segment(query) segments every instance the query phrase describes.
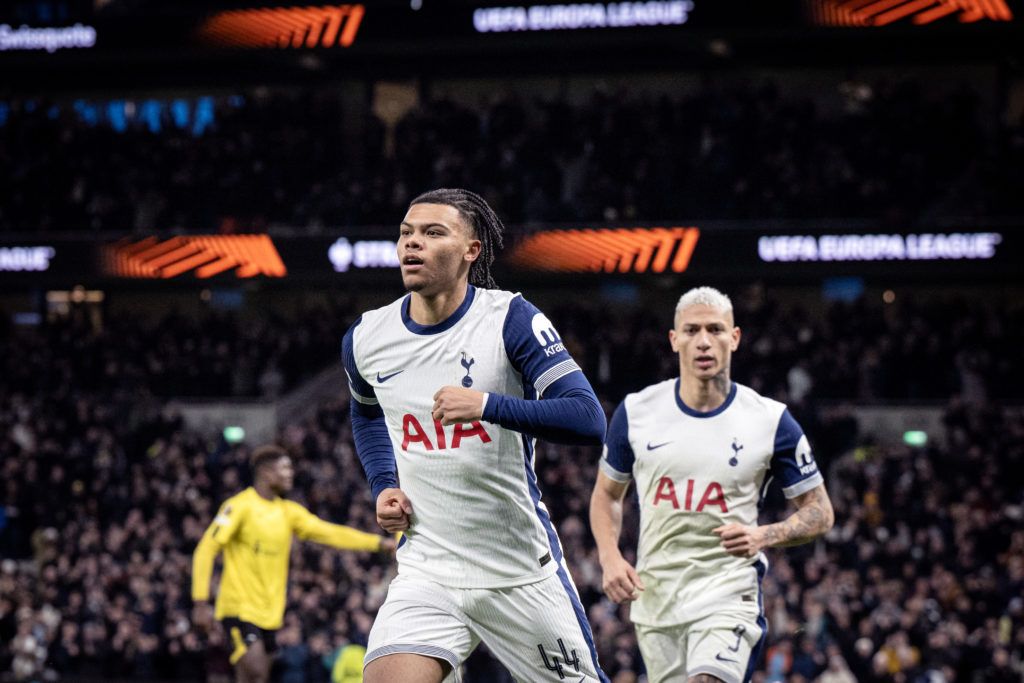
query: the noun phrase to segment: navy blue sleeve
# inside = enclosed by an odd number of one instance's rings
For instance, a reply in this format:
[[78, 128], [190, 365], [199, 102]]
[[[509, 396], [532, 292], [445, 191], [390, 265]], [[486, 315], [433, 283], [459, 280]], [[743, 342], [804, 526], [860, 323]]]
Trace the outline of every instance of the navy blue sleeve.
[[819, 471], [808, 440], [801, 427], [786, 408], [782, 413], [777, 427], [774, 445], [774, 452], [770, 465], [773, 476], [782, 488], [784, 494], [787, 499], [795, 497], [814, 488], [823, 482], [823, 478]]
[[603, 410], [590, 384], [566, 350], [552, 324], [538, 309], [520, 297], [512, 299], [503, 331], [506, 352], [514, 368], [523, 375], [524, 381], [542, 400], [533, 400], [532, 395], [522, 399], [493, 393], [489, 394], [482, 419], [516, 431], [557, 443], [588, 445], [600, 445], [605, 437], [606, 423]]
[[603, 411], [588, 381], [580, 371], [562, 377], [550, 385], [543, 400], [522, 399], [494, 393], [489, 394], [483, 416], [484, 420], [555, 443], [586, 445], [600, 445], [604, 440], [606, 423]]
[[632, 477], [633, 466], [635, 461], [635, 454], [630, 443], [627, 410], [624, 400], [616, 409], [610, 421], [605, 451], [601, 464], [601, 470], [612, 479], [621, 483], [627, 483]]
[[375, 500], [384, 489], [397, 487], [397, 480], [395, 458], [383, 411], [379, 405], [372, 387], [361, 377], [355, 362], [353, 343], [353, 332], [360, 322], [361, 318], [352, 325], [343, 338], [342, 349], [342, 358], [348, 379], [351, 394], [350, 411], [354, 443]]

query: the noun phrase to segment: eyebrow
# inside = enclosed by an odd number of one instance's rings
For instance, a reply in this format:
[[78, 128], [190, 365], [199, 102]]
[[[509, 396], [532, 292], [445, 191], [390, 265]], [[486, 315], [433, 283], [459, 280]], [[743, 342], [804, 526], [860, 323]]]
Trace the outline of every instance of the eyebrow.
[[451, 229], [448, 225], [438, 222], [433, 222], [421, 224], [413, 224], [403, 220], [400, 225], [403, 226], [407, 226], [411, 228], [419, 227], [424, 229], [434, 227], [439, 227], [447, 229]]

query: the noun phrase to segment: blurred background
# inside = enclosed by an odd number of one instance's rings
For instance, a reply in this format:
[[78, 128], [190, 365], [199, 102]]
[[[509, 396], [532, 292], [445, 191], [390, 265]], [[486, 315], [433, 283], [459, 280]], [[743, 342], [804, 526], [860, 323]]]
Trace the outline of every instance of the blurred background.
[[[810, 437], [836, 508], [836, 528], [813, 545], [770, 551], [764, 602], [771, 629], [757, 682], [1021, 682], [1024, 641], [1024, 6], [1019, 0], [707, 0], [542, 4], [420, 0], [338, 4], [213, 0], [7, 0], [0, 4], [0, 681], [229, 681], [231, 673], [222, 636], [192, 628], [189, 593], [191, 552], [220, 502], [249, 484], [248, 454], [268, 440], [285, 444], [297, 463], [295, 498], [328, 520], [376, 531], [373, 507], [352, 442], [340, 348], [342, 334], [361, 312], [402, 295], [393, 242], [410, 198], [435, 187], [460, 186], [482, 193], [507, 223], [506, 246], [496, 273], [501, 287], [521, 291], [549, 315], [610, 413], [625, 394], [679, 372], [667, 341], [675, 300], [692, 285], [712, 284], [732, 295], [744, 339], [733, 363], [733, 379], [787, 403]], [[296, 544], [274, 681], [341, 681], [333, 667], [345, 647], [364, 643], [394, 568], [374, 557]], [[540, 444], [535, 465], [596, 636], [601, 663], [615, 683], [647, 680], [626, 611], [604, 599], [586, 511], [600, 450]], [[509, 681], [484, 648], [464, 668], [467, 683]], [[763, 523], [787, 513], [777, 494], [766, 501]], [[627, 513], [624, 547], [635, 548], [635, 507]]]

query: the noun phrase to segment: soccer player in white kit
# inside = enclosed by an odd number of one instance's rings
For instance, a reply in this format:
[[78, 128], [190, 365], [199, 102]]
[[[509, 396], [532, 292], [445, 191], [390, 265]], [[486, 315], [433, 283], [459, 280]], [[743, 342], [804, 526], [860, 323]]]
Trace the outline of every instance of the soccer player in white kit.
[[[603, 587], [608, 597], [617, 603], [632, 602], [630, 613], [651, 683], [745, 683], [751, 679], [767, 630], [760, 583], [768, 567], [762, 548], [803, 544], [823, 535], [833, 525], [833, 510], [805, 434], [784, 405], [730, 380], [730, 360], [740, 341], [740, 329], [734, 325], [731, 300], [716, 289], [701, 286], [684, 293], [677, 305], [669, 342], [679, 358], [680, 375], [627, 396], [614, 413], [591, 502], [590, 516], [603, 573]], [[621, 532], [623, 499], [631, 480], [636, 481], [640, 516], [639, 543], [636, 569], [624, 559], [617, 545]], [[779, 523], [758, 526], [758, 508], [771, 481], [776, 481], [797, 510]]]
[[441, 188], [415, 198], [401, 224], [398, 252], [404, 284], [409, 294], [384, 307], [364, 313], [345, 335], [342, 354], [351, 389], [353, 437], [376, 502], [377, 520], [387, 532], [405, 532], [397, 554], [399, 570], [370, 632], [364, 671], [366, 683], [434, 683], [460, 680], [460, 665], [482, 640], [518, 681], [608, 681], [599, 668], [590, 626], [565, 564], [560, 543], [540, 494], [532, 463], [535, 436], [556, 442], [600, 445], [606, 430], [604, 413], [590, 385], [565, 348], [551, 321], [520, 295], [497, 289], [489, 272], [495, 249], [501, 246], [502, 223], [482, 198], [465, 190]]

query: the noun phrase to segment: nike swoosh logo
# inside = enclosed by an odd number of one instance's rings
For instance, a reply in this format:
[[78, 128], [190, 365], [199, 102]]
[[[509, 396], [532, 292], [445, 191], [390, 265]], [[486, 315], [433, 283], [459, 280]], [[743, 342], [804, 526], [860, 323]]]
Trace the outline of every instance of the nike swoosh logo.
[[377, 379], [378, 383], [384, 383], [395, 376], [405, 371], [400, 369], [399, 371], [389, 374], [390, 375], [381, 376], [379, 370], [377, 374]]
[[726, 657], [724, 657], [719, 653], [720, 654], [716, 654], [716, 659], [720, 661], [736, 663], [738, 662], [738, 660]]
[[650, 441], [647, 445], [647, 450], [650, 451], [660, 448], [673, 442], [671, 441], [658, 444], [651, 444]]

